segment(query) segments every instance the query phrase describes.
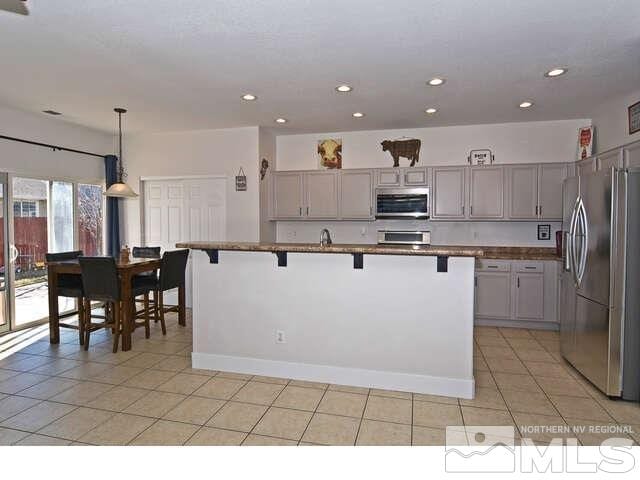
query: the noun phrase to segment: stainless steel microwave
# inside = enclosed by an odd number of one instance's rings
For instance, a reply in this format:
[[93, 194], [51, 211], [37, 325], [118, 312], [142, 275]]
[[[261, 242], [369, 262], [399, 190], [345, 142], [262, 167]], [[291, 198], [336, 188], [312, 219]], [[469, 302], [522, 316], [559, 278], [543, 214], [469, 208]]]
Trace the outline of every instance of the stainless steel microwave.
[[380, 188], [376, 189], [376, 218], [381, 219], [403, 218], [408, 219], [425, 219], [429, 218], [429, 187], [421, 187], [419, 188]]

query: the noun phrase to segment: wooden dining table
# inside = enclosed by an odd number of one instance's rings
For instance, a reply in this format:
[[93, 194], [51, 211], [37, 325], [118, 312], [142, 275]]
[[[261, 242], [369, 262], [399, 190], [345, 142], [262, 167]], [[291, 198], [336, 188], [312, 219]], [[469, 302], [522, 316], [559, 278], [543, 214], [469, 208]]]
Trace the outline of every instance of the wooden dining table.
[[[47, 263], [50, 340], [51, 344], [58, 344], [60, 340], [59, 310], [57, 293], [58, 274], [82, 274], [78, 260], [66, 260]], [[130, 305], [135, 300], [132, 296], [132, 280], [135, 275], [145, 272], [159, 270], [162, 259], [158, 258], [131, 258], [127, 260], [116, 259], [117, 270], [121, 286], [121, 300], [124, 305]], [[131, 349], [131, 327], [136, 320], [132, 317], [132, 311], [135, 312], [135, 308], [124, 308], [122, 319], [122, 351], [127, 351]], [[185, 299], [185, 289], [184, 284], [178, 290], [178, 316], [179, 324], [183, 326], [186, 324]]]

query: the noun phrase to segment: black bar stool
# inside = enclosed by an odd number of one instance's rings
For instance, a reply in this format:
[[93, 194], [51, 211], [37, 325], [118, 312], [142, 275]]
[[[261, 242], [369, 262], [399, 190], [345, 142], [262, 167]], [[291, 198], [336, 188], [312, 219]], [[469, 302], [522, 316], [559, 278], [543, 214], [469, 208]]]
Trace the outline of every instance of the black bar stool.
[[[84, 309], [83, 292], [81, 276], [76, 274], [59, 274], [58, 278], [56, 294], [63, 297], [74, 298], [77, 300], [77, 308], [78, 309], [58, 315], [60, 319], [78, 315], [78, 325], [59, 322], [60, 327], [79, 330], [79, 342], [82, 346], [84, 342], [83, 320], [84, 314]], [[80, 250], [76, 251], [71, 251], [56, 253], [45, 253], [46, 263], [76, 260], [84, 253]]]
[[[153, 308], [153, 313], [155, 322], [158, 322], [159, 318], [158, 311], [158, 293], [155, 289], [151, 291], [152, 295], [152, 299], [150, 301], [148, 292], [144, 295], [143, 300], [136, 299], [136, 303], [143, 303], [143, 310], [136, 311], [136, 318], [140, 318], [140, 315], [145, 315], [145, 310], [149, 309], [150, 304]], [[150, 247], [133, 247], [132, 252], [132, 257], [137, 258], [160, 258], [161, 247]], [[144, 278], [152, 277], [157, 280], [158, 271], [143, 272], [135, 276], [140, 277], [137, 281], [139, 281]], [[136, 281], [134, 277], [134, 282]]]
[[165, 313], [174, 312], [179, 312], [180, 307], [184, 308], [184, 305], [169, 306], [165, 306], [164, 301], [164, 292], [179, 287], [184, 287], [185, 283], [185, 273], [189, 252], [188, 248], [183, 250], [165, 251], [162, 257], [159, 278], [156, 284], [156, 289], [158, 293], [158, 309], [163, 335], [166, 335]]

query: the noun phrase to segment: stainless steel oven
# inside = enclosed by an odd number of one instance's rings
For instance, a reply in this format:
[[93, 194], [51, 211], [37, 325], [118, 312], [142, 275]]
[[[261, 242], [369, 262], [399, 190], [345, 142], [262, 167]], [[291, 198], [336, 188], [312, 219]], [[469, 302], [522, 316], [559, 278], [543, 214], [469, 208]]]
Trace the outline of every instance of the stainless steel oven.
[[431, 245], [430, 231], [411, 231], [389, 230], [379, 230], [378, 233], [377, 244], [389, 244], [412, 245]]
[[376, 218], [381, 219], [403, 218], [410, 219], [425, 219], [429, 218], [429, 187], [423, 187], [421, 188], [380, 188], [376, 189]]

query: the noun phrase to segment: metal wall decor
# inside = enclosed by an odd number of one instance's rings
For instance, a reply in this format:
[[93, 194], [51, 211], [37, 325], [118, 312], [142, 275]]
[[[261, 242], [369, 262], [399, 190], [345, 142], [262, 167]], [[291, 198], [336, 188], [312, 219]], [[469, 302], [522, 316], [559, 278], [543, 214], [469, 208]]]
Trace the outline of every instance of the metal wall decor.
[[265, 158], [264, 157], [261, 161], [260, 170], [260, 179], [263, 180], [264, 180], [266, 174], [269, 167], [269, 163], [267, 159]]
[[247, 183], [246, 176], [241, 166], [238, 174], [235, 178], [236, 186], [236, 191], [246, 191], [247, 189]]
[[476, 150], [471, 150], [467, 159], [470, 165], [478, 165], [493, 164], [495, 157], [492, 153], [490, 149], [474, 149]]
[[393, 159], [393, 167], [399, 167], [399, 161], [400, 157], [408, 158], [411, 167], [415, 165], [419, 160], [419, 154], [421, 146], [421, 142], [419, 139], [403, 138], [404, 139], [392, 140], [385, 140], [381, 142], [382, 151], [389, 151]]

